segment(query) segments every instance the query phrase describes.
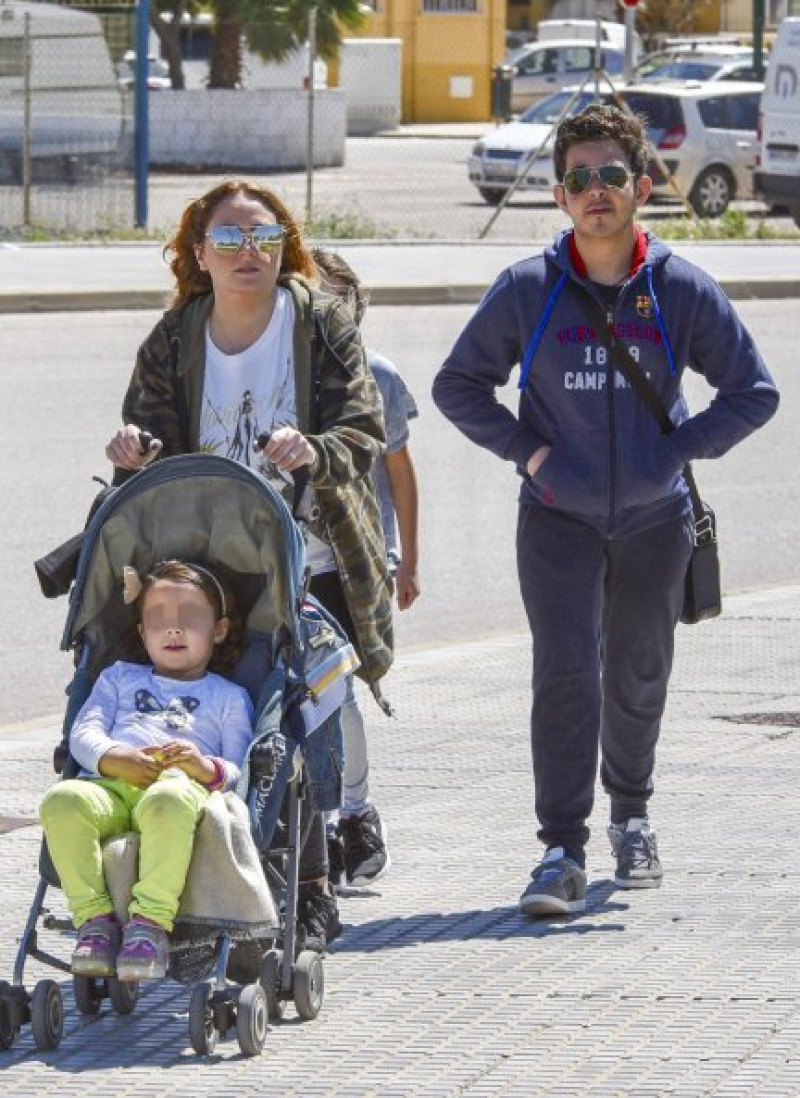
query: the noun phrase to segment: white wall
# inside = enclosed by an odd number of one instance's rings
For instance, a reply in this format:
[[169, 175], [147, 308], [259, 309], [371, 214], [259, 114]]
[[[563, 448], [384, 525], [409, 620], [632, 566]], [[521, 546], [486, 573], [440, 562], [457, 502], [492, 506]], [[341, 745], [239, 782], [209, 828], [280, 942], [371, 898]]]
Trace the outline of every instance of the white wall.
[[400, 124], [402, 105], [402, 40], [398, 38], [364, 39], [342, 39], [340, 54], [339, 86], [345, 93], [347, 101], [347, 125], [349, 134], [367, 134], [382, 129], [395, 127]]
[[[150, 121], [149, 134], [151, 165], [185, 165], [230, 169], [300, 169], [306, 167], [307, 125], [307, 92], [291, 89], [250, 90], [197, 89], [180, 91], [168, 90], [159, 91], [149, 96]], [[315, 93], [314, 132], [314, 167], [341, 166], [344, 162], [346, 130], [346, 102], [344, 92], [337, 89], [317, 89]]]

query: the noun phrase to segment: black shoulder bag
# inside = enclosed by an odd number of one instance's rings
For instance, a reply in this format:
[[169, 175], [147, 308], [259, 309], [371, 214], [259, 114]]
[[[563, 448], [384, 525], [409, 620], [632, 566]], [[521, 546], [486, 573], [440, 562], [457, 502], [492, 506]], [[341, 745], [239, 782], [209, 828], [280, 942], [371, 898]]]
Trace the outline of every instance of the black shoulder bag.
[[[682, 471], [691, 497], [694, 520], [694, 547], [686, 574], [683, 606], [679, 620], [685, 624], [694, 624], [720, 615], [722, 606], [719, 562], [715, 515], [711, 508], [701, 500], [690, 464], [686, 463]], [[603, 319], [598, 325], [598, 337], [610, 352], [613, 363], [643, 402], [665, 435], [676, 429], [659, 397], [655, 388], [633, 358], [625, 345], [617, 341], [600, 306], [591, 298], [592, 312]], [[607, 333], [609, 340], [603, 339], [602, 333]]]

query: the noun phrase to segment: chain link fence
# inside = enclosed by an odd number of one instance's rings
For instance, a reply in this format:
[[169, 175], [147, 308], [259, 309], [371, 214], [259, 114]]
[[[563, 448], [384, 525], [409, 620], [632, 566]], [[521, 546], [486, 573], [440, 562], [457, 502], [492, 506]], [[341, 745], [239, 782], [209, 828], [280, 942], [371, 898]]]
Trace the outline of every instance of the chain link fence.
[[106, 12], [102, 20], [93, 13], [39, 4], [1, 0], [0, 5], [0, 234], [54, 235], [118, 230], [132, 225], [134, 194], [133, 161], [133, 95], [118, 81], [117, 62], [132, 41], [131, 9]]

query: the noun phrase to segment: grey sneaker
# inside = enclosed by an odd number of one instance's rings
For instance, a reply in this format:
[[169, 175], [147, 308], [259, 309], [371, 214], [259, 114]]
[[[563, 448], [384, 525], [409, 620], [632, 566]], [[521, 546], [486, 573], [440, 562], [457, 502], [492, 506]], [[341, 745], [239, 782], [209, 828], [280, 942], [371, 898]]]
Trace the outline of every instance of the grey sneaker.
[[609, 823], [606, 828], [617, 863], [615, 881], [618, 887], [627, 889], [660, 887], [663, 876], [663, 869], [658, 856], [655, 832], [650, 829], [649, 822], [646, 818], [630, 818], [625, 825]]
[[520, 897], [519, 904], [520, 911], [526, 915], [547, 915], [576, 914], [585, 911], [587, 878], [585, 872], [571, 859], [565, 856], [562, 846], [548, 849], [543, 859], [533, 870], [530, 883]]

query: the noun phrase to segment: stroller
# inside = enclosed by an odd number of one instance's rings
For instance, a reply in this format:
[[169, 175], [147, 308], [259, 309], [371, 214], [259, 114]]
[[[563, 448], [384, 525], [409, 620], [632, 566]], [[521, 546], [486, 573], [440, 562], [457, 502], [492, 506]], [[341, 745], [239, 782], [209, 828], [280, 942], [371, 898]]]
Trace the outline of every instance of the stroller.
[[[133, 610], [123, 604], [120, 576], [126, 564], [143, 574], [159, 560], [177, 558], [211, 566], [231, 586], [245, 629], [243, 650], [232, 678], [248, 689], [255, 705], [255, 732], [236, 792], [224, 795], [245, 823], [245, 837], [255, 857], [258, 882], [265, 895], [264, 916], [243, 927], [228, 918], [222, 926], [204, 925], [199, 937], [190, 930], [171, 940], [169, 976], [192, 985], [188, 1036], [197, 1055], [211, 1054], [219, 1038], [235, 1028], [242, 1053], [257, 1056], [263, 1049], [270, 1020], [278, 1020], [291, 999], [301, 1019], [317, 1018], [324, 1000], [323, 955], [298, 946], [297, 905], [301, 812], [308, 788], [304, 766], [292, 766], [282, 784], [274, 781], [275, 767], [264, 748], [276, 734], [300, 749], [303, 737], [336, 727], [348, 677], [359, 663], [340, 626], [305, 591], [303, 535], [287, 504], [263, 477], [236, 462], [209, 454], [164, 458], [107, 493], [82, 534], [61, 648], [74, 649], [76, 670], [70, 687], [62, 741], [54, 752], [54, 767], [64, 777], [74, 777], [78, 768], [69, 753], [70, 730], [100, 671], [122, 656], [125, 636], [134, 626]], [[69, 974], [71, 965], [40, 946], [38, 929], [75, 934], [72, 922], [43, 906], [47, 890], [60, 883], [43, 841], [40, 857], [40, 878], [17, 953], [12, 982], [0, 981], [0, 1049], [10, 1049], [23, 1024], [30, 1024], [36, 1046], [43, 1050], [57, 1048], [63, 1036], [64, 1002], [60, 985], [50, 978], [38, 981], [30, 994], [23, 983], [27, 957]], [[74, 1004], [83, 1015], [96, 1015], [107, 997], [117, 1014], [131, 1014], [138, 1000], [138, 985], [110, 978], [73, 975]], [[104, 850], [107, 880], [113, 893]]]

